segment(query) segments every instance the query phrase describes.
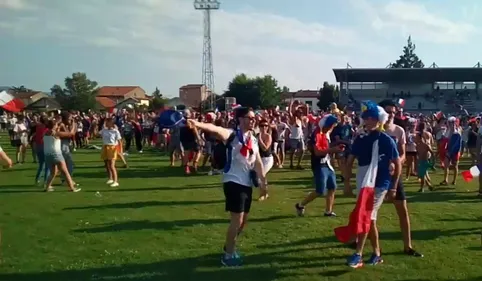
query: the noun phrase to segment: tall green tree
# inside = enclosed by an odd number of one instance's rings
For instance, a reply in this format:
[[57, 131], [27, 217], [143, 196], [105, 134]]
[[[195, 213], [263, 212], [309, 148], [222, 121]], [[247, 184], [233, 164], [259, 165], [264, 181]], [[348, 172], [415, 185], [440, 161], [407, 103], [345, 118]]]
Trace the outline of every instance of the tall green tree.
[[228, 97], [235, 97], [238, 104], [245, 106], [252, 107], [256, 109], [261, 108], [265, 109], [274, 107], [280, 104], [281, 100], [281, 93], [288, 88], [284, 87], [282, 88], [278, 86], [278, 81], [270, 75], [266, 75], [262, 77], [258, 77], [252, 78], [248, 77], [244, 74], [239, 74], [233, 78], [233, 79], [229, 84], [228, 89], [223, 96]]
[[153, 110], [157, 110], [163, 107], [164, 107], [165, 104], [167, 104], [167, 99], [163, 97], [163, 96], [157, 86], [155, 90], [152, 94], [153, 98], [151, 102], [150, 101], [149, 109]]
[[89, 109], [96, 109], [97, 106], [96, 97], [98, 86], [97, 82], [92, 80], [88, 79], [85, 73], [76, 72], [78, 73], [73, 73], [71, 77], [66, 77], [64, 81], [65, 85], [63, 89], [60, 85], [54, 85], [51, 89], [51, 93], [56, 99], [62, 107], [63, 109], [70, 110], [75, 110], [86, 111]]
[[339, 95], [339, 91], [338, 86], [336, 86], [325, 81], [322, 88], [321, 87], [319, 91], [318, 104], [317, 102], [318, 107], [322, 110], [324, 110], [328, 109], [330, 104], [334, 102], [336, 102], [337, 98]]
[[409, 36], [407, 41], [407, 45], [403, 47], [403, 51], [399, 58], [396, 62], [391, 64], [391, 68], [423, 68], [424, 64], [420, 58], [415, 54], [416, 45], [412, 43], [411, 36]]

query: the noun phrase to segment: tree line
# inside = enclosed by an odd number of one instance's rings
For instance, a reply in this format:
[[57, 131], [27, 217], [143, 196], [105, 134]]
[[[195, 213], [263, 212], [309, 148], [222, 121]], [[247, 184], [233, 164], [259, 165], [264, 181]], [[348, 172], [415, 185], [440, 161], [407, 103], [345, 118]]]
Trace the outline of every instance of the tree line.
[[[238, 74], [229, 83], [226, 91], [221, 95], [215, 97], [216, 103], [216, 107], [220, 110], [224, 110], [225, 105], [224, 100], [225, 97], [235, 97], [237, 103], [257, 109], [267, 109], [286, 104], [285, 98], [289, 96], [290, 91], [288, 87], [279, 85], [278, 81], [274, 77], [270, 75], [250, 77], [245, 74]], [[97, 82], [88, 78], [86, 73], [76, 72], [64, 79], [64, 85], [54, 84], [50, 90], [51, 96], [56, 99], [63, 109], [70, 110], [78, 110], [85, 111], [89, 109], [98, 109], [98, 104], [96, 98], [99, 87]], [[406, 44], [403, 48], [402, 54], [394, 63], [390, 63], [390, 68], [423, 68], [424, 64], [415, 53], [416, 46], [412, 42], [410, 35]], [[327, 109], [332, 102], [338, 102], [339, 95], [340, 91], [338, 86], [325, 81], [319, 90], [317, 106], [321, 109]], [[168, 99], [166, 99], [157, 87], [151, 94], [153, 98], [150, 104], [149, 109], [155, 110], [161, 108], [167, 103]], [[32, 91], [22, 86], [18, 87], [10, 87], [13, 92], [25, 92]], [[206, 110], [213, 110], [208, 100], [199, 105], [200, 108]]]

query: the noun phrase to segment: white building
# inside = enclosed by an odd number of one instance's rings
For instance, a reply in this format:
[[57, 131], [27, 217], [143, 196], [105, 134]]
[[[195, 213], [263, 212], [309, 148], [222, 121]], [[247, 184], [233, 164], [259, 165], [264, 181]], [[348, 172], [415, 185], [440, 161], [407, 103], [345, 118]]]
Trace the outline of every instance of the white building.
[[318, 102], [319, 91], [317, 90], [298, 90], [300, 91], [286, 93], [285, 97], [284, 98], [285, 103], [289, 104], [292, 98], [301, 102], [301, 103], [308, 104], [313, 111], [318, 111], [319, 109], [317, 104]]

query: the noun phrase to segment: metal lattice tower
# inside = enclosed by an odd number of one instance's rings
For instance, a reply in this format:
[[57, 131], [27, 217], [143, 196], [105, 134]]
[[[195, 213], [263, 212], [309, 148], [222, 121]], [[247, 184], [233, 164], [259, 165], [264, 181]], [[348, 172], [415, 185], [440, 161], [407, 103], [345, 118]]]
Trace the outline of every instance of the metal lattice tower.
[[217, 10], [220, 6], [220, 2], [216, 0], [194, 0], [194, 8], [197, 10], [202, 10], [204, 14], [204, 22], [202, 64], [202, 84], [206, 85], [209, 90], [211, 94], [210, 99], [211, 108], [214, 109], [215, 107], [215, 92], [214, 75], [212, 55], [211, 32], [211, 10]]

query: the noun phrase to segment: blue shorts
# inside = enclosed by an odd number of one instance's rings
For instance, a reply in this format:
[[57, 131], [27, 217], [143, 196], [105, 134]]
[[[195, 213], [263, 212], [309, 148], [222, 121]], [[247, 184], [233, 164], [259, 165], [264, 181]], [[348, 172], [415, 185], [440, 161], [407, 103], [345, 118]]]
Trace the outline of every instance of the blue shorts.
[[321, 166], [313, 170], [315, 186], [315, 191], [320, 195], [325, 195], [327, 190], [336, 190], [336, 176], [335, 172], [326, 166]]

